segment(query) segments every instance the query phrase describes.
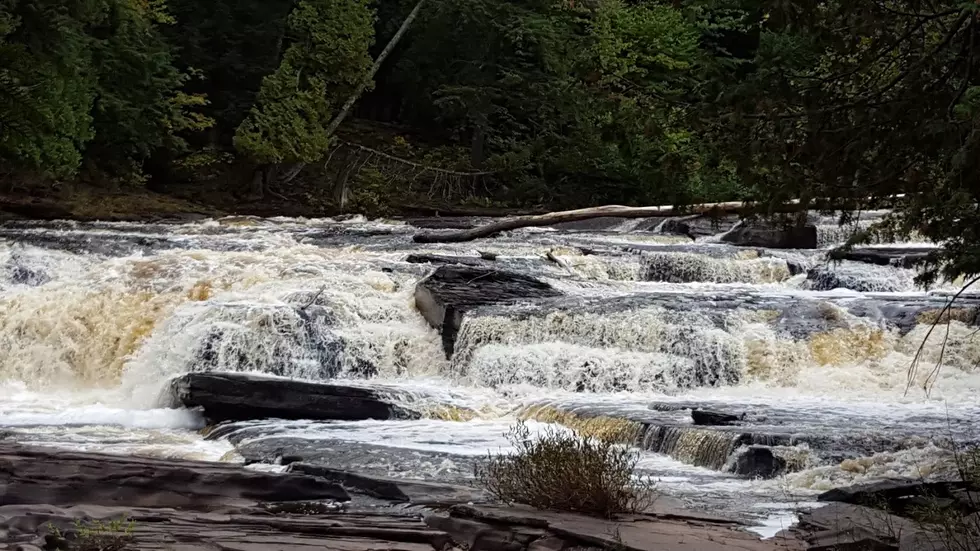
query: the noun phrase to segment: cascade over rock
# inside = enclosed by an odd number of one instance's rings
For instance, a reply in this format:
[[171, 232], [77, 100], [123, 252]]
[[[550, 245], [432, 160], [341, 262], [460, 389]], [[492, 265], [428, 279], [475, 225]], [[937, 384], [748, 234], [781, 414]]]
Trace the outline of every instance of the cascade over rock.
[[464, 315], [470, 310], [486, 305], [511, 303], [524, 300], [556, 297], [562, 294], [546, 283], [522, 274], [491, 269], [459, 266], [440, 266], [430, 275], [418, 283], [415, 292], [415, 304], [428, 323], [442, 332], [443, 344], [447, 357], [451, 357], [455, 346], [455, 336], [462, 324]]

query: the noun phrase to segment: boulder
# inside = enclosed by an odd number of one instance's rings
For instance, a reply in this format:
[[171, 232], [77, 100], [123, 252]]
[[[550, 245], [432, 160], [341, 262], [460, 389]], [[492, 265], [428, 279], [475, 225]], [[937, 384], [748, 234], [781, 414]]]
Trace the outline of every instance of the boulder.
[[237, 465], [166, 459], [141, 458], [77, 452], [0, 443], [0, 505], [43, 504], [62, 506], [85, 504], [112, 506], [132, 506], [173, 507], [206, 510], [228, 506], [242, 506], [264, 501], [349, 500], [347, 492], [339, 485], [313, 476], [298, 474], [283, 475], [246, 470]]
[[811, 225], [799, 226], [794, 226], [783, 228], [760, 224], [745, 224], [733, 229], [722, 236], [721, 241], [739, 246], [758, 247], [781, 249], [814, 249], [818, 247], [817, 228]]
[[737, 454], [732, 470], [736, 474], [752, 478], [772, 478], [787, 468], [785, 460], [775, 455], [770, 447], [754, 445], [746, 448]]
[[745, 419], [745, 414], [737, 415], [713, 411], [698, 409], [692, 409], [691, 414], [694, 425], [720, 426], [721, 425], [731, 425]]
[[335, 420], [397, 419], [414, 418], [416, 414], [391, 403], [374, 390], [346, 385], [308, 382], [237, 373], [189, 373], [172, 380], [170, 386], [172, 400], [175, 404], [190, 408], [203, 407], [205, 417], [212, 423], [230, 420], [243, 420], [273, 418], [290, 419]]
[[691, 225], [687, 220], [675, 218], [671, 218], [666, 220], [665, 220], [656, 228], [659, 233], [667, 235], [678, 235], [687, 237], [695, 241], [697, 237]]
[[464, 314], [468, 311], [481, 306], [561, 296], [561, 293], [546, 283], [532, 277], [517, 273], [486, 268], [444, 265], [417, 284], [415, 292], [416, 307], [431, 326], [441, 331], [444, 349], [448, 358], [452, 356], [456, 334], [461, 326]]

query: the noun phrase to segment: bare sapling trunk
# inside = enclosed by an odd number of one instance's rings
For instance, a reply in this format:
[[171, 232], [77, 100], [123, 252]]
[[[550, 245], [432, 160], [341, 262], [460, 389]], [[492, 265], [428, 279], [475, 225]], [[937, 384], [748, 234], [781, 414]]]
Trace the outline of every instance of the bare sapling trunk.
[[[375, 60], [373, 64], [354, 90], [341, 107], [339, 111], [325, 129], [325, 135], [328, 140], [333, 136], [339, 126], [347, 117], [353, 106], [372, 82], [376, 74], [385, 60], [394, 49], [418, 16], [421, 9], [427, 0], [419, 0], [401, 25], [398, 30]], [[283, 180], [283, 184], [289, 183], [304, 168], [306, 163], [297, 163], [288, 171], [287, 178]]]

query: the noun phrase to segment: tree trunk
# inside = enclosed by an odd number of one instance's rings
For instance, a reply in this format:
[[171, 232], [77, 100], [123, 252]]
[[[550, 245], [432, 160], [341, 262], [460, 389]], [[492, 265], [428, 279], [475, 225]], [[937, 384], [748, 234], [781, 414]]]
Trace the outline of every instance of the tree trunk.
[[[372, 66], [352, 93], [347, 99], [337, 114], [331, 121], [325, 130], [325, 135], [328, 141], [348, 115], [352, 107], [372, 82], [374, 77], [384, 61], [390, 54], [417, 17], [426, 0], [419, 0], [403, 22], [398, 30], [375, 60]], [[290, 182], [305, 166], [304, 162], [294, 166], [295, 171], [290, 171], [289, 178], [281, 183], [285, 184]]]
[[[601, 217], [632, 218], [642, 218], [658, 216], [678, 216], [686, 214], [726, 214], [740, 212], [748, 209], [748, 205], [741, 202], [729, 202], [725, 203], [710, 203], [685, 207], [663, 206], [632, 207], [612, 205], [566, 211], [552, 212], [546, 214], [514, 217], [465, 230], [445, 232], [425, 232], [414, 235], [414, 241], [421, 243], [450, 242], [463, 242], [485, 237], [490, 237], [502, 232], [527, 227], [536, 227], [547, 226], [559, 223], [578, 221]], [[792, 212], [799, 208], [798, 201], [792, 201], [783, 205], [783, 212]]]
[[[750, 203], [738, 202], [724, 202], [682, 206], [667, 205], [663, 206], [632, 207], [611, 205], [525, 216], [516, 216], [466, 230], [424, 232], [416, 234], [413, 239], [419, 243], [454, 242], [464, 242], [486, 237], [490, 237], [502, 232], [527, 227], [538, 227], [602, 217], [629, 218], [668, 217], [691, 215], [709, 215], [758, 213], [758, 206]], [[800, 212], [803, 217], [807, 209], [834, 208], [841, 206], [829, 200], [811, 200], [804, 206], [799, 199], [793, 199], [768, 209], [768, 214]], [[882, 208], [905, 198], [904, 193], [887, 197], [867, 198], [864, 202], [873, 204], [874, 208]], [[852, 204], [850, 208], [857, 208], [857, 204]]]

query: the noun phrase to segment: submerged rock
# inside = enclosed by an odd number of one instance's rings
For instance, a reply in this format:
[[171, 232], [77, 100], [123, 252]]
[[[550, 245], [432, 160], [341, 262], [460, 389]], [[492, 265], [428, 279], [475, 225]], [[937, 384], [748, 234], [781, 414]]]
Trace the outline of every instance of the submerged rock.
[[337, 384], [316, 383], [236, 373], [191, 373], [176, 378], [169, 384], [173, 401], [185, 407], [202, 407], [206, 418], [212, 423], [229, 420], [245, 420], [270, 418], [291, 419], [336, 420], [399, 419], [417, 417], [414, 413], [392, 403], [375, 390]]
[[431, 326], [441, 331], [444, 349], [448, 357], [452, 356], [456, 336], [466, 312], [477, 307], [495, 304], [503, 304], [526, 300], [556, 297], [562, 294], [548, 284], [529, 276], [517, 273], [484, 268], [457, 266], [441, 266], [432, 274], [418, 283], [415, 292], [416, 307]]

